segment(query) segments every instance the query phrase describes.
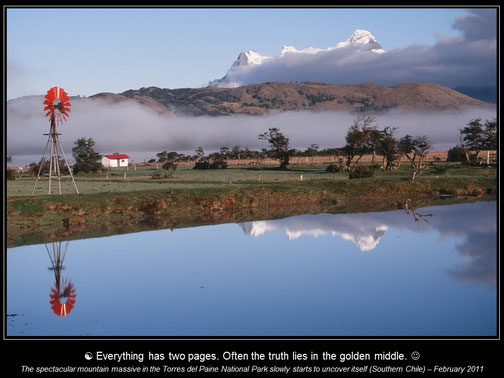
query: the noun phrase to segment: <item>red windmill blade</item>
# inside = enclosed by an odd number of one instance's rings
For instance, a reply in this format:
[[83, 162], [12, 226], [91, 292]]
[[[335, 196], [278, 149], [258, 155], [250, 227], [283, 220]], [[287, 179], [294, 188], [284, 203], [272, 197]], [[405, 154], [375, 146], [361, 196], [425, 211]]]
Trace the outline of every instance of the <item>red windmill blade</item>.
[[58, 287], [51, 288], [50, 301], [51, 307], [53, 311], [56, 315], [64, 317], [68, 315], [72, 310], [76, 302], [76, 290], [72, 282], [64, 280], [63, 285], [64, 289], [61, 293]]
[[66, 120], [69, 115], [71, 103], [70, 104], [70, 99], [64, 89], [60, 87], [56, 86], [48, 90], [43, 104], [46, 105], [44, 109], [46, 112], [46, 117], [50, 118], [51, 122], [54, 120], [57, 124], [61, 124]]

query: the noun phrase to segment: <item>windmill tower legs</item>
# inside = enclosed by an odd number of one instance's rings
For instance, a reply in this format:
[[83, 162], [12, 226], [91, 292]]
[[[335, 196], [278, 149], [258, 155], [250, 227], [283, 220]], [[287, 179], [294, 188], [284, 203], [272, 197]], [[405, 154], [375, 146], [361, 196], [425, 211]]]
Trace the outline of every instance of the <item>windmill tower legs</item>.
[[[45, 135], [49, 135], [48, 140], [42, 156], [38, 173], [33, 187], [32, 194], [33, 195], [40, 177], [48, 148], [49, 148], [49, 163], [48, 194], [52, 194], [52, 177], [58, 177], [58, 193], [62, 195], [61, 178], [70, 177], [71, 179], [76, 193], [79, 194], [79, 192], [71, 169], [69, 165], [58, 137], [60, 134], [56, 133], [55, 121], [52, 119], [50, 133]], [[60, 164], [59, 165], [60, 155], [63, 159], [66, 167], [70, 175], [64, 176], [61, 175]]]

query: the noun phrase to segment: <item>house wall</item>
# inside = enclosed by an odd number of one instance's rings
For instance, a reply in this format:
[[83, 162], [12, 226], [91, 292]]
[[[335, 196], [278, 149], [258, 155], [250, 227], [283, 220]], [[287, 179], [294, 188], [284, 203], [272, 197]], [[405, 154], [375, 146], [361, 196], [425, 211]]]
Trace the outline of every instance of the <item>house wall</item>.
[[117, 160], [115, 159], [110, 159], [106, 157], [103, 157], [102, 160], [102, 165], [106, 167], [117, 167]]

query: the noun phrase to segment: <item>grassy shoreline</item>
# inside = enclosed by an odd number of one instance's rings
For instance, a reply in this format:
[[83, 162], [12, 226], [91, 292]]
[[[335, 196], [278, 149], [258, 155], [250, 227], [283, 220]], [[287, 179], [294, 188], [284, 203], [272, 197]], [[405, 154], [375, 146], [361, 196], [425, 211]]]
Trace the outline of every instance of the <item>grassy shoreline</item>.
[[[392, 210], [404, 208], [405, 202], [409, 198], [411, 206], [422, 207], [431, 205], [467, 202], [483, 198], [495, 199], [497, 186], [494, 168], [490, 176], [486, 170], [480, 168], [441, 176], [425, 176], [414, 183], [409, 182], [407, 170], [373, 178], [349, 180], [342, 174], [327, 174], [319, 167], [308, 167], [284, 172], [270, 169], [231, 169], [208, 172], [195, 172], [191, 170], [177, 170], [173, 178], [161, 180], [145, 179], [139, 171], [136, 180], [133, 174], [128, 188], [115, 191], [100, 190], [104, 182], [101, 178], [86, 178], [87, 188], [82, 178], [78, 178], [79, 188], [85, 188], [84, 194], [42, 195], [16, 195], [12, 186], [7, 198], [7, 247], [53, 241], [76, 239], [151, 230], [279, 218], [306, 213], [350, 213]], [[33, 185], [33, 180], [27, 180], [13, 187]], [[93, 185], [99, 189], [91, 191]]]

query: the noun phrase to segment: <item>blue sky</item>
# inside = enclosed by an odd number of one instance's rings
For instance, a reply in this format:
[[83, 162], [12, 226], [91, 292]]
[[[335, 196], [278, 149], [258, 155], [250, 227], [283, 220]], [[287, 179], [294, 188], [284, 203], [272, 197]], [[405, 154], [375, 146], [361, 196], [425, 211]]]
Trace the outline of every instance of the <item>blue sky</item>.
[[283, 45], [291, 45], [297, 48], [314, 47], [327, 48], [347, 39], [355, 29], [368, 29], [387, 51], [417, 44], [431, 46], [437, 42], [435, 36], [455, 37], [461, 32], [453, 28], [455, 19], [468, 12], [464, 9], [450, 8], [424, 9], [338, 9], [172, 9], [168, 8], [98, 9], [8, 8], [7, 13], [7, 99], [26, 95], [43, 94], [52, 86], [59, 85], [71, 95], [90, 95], [105, 91], [118, 93], [128, 89], [150, 86], [172, 88], [205, 86], [209, 81], [223, 76], [241, 51], [253, 49], [264, 55], [278, 55]]

